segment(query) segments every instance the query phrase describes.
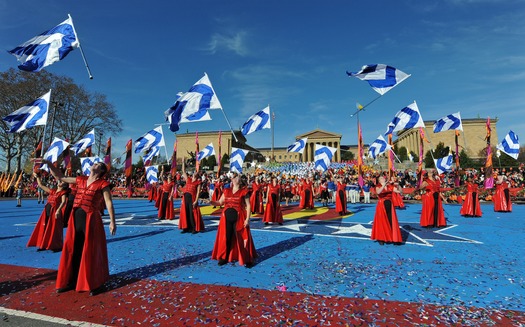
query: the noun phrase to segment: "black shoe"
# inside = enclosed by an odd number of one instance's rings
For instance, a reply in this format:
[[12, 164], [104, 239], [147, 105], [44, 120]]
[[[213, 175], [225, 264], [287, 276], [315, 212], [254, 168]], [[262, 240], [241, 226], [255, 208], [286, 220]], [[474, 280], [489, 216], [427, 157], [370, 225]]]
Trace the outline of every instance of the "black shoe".
[[253, 267], [254, 265], [254, 263], [253, 262], [249, 262], [245, 264], [244, 267], [249, 269]]
[[188, 233], [188, 230], [184, 229], [181, 231], [181, 234]]
[[383, 241], [379, 241], [377, 242], [381, 245], [384, 245], [385, 242]]
[[218, 265], [221, 266], [225, 265], [227, 262], [228, 261], [224, 259], [220, 259], [218, 262]]
[[69, 285], [63, 288], [60, 288], [56, 289], [56, 293], [60, 294], [61, 293], [67, 292], [73, 290], [74, 290], [75, 287]]
[[16, 207], [21, 207], [21, 205], [16, 205]]
[[282, 226], [284, 224], [282, 223], [277, 223]]
[[106, 291], [106, 290], [105, 286], [102, 286], [94, 290], [91, 290], [90, 292], [90, 296], [95, 296], [102, 293]]
[[38, 247], [37, 252], [45, 251], [45, 249], [39, 248]]
[[265, 222], [265, 225], [269, 225], [269, 223], [267, 222]]
[[199, 231], [195, 231], [195, 230], [190, 233], [192, 234], [197, 234], [198, 232]]

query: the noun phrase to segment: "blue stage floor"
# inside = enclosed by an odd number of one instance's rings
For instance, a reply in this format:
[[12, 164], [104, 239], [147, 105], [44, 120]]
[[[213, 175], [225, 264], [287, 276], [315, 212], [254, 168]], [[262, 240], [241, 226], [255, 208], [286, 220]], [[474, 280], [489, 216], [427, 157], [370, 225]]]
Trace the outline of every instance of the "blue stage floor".
[[[459, 215], [460, 205], [445, 205], [448, 227], [440, 229], [424, 229], [419, 226], [420, 204], [408, 204], [406, 209], [397, 211], [405, 243], [401, 245], [381, 245], [370, 240], [371, 225], [375, 208], [374, 204], [349, 205], [350, 215], [343, 218], [325, 221], [313, 220], [326, 208], [319, 208], [312, 212], [301, 211], [285, 216], [284, 226], [264, 226], [257, 217], [252, 219], [252, 233], [259, 257], [254, 268], [248, 269], [232, 264], [220, 267], [210, 259], [218, 222], [210, 207], [202, 207], [207, 232], [192, 235], [179, 233], [176, 221], [157, 221], [154, 205], [144, 200], [114, 200], [118, 227], [116, 236], [108, 236], [108, 249], [111, 275], [119, 277], [176, 281], [274, 290], [284, 285], [288, 290], [302, 293], [449, 305], [461, 305], [495, 309], [525, 310], [525, 248], [523, 240], [525, 236], [525, 206], [514, 205], [512, 213], [495, 213], [491, 204], [482, 204], [483, 218], [464, 218]], [[34, 200], [24, 199], [21, 207], [17, 209], [15, 200], [0, 201], [0, 263], [22, 266], [54, 269], [58, 267], [60, 254], [25, 247], [43, 206]]]

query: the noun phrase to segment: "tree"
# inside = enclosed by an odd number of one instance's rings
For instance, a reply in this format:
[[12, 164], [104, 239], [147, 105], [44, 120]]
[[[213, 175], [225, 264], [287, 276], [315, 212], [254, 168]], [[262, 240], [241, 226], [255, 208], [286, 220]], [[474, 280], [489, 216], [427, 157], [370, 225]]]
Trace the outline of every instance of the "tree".
[[408, 151], [406, 147], [405, 146], [401, 146], [403, 147], [400, 147], [397, 153], [396, 153], [401, 161], [404, 162], [402, 161], [408, 160]]
[[443, 142], [439, 142], [434, 150], [430, 150], [426, 152], [424, 160], [425, 166], [427, 168], [435, 168], [435, 164], [434, 159], [442, 158], [443, 157], [447, 155], [448, 155], [448, 151]]
[[415, 151], [410, 151], [410, 153], [412, 156], [412, 162], [419, 162], [419, 155], [414, 152]]
[[349, 161], [354, 160], [355, 156], [353, 152], [348, 150], [346, 151], [341, 151], [341, 160], [344, 161]]
[[[71, 78], [57, 75], [44, 71], [36, 73], [29, 73], [11, 68], [7, 71], [0, 73], [0, 115], [4, 117], [43, 95], [51, 89], [51, 102], [49, 107], [48, 122], [46, 128], [46, 143], [43, 147], [44, 151], [55, 136], [66, 139], [71, 143], [75, 143], [94, 128], [99, 137], [114, 135], [122, 131], [122, 124], [113, 105], [109, 103], [105, 95], [98, 93], [91, 93], [73, 82]], [[11, 169], [12, 160], [17, 157], [17, 169], [21, 169], [22, 158], [26, 158], [34, 151], [35, 145], [44, 135], [44, 126], [36, 126], [35, 128], [18, 133], [7, 133], [7, 124], [1, 120], [0, 141], [0, 148], [4, 154], [1, 160], [6, 162], [7, 170]]]

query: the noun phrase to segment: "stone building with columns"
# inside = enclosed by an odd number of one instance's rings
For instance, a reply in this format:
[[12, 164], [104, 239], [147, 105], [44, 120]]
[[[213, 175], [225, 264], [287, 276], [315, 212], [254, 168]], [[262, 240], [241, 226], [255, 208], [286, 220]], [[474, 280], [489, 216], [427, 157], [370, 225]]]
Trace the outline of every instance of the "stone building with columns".
[[[239, 131], [235, 131], [236, 140], [230, 131], [221, 132], [221, 156], [230, 155], [232, 147], [251, 150], [245, 161], [246, 163], [256, 161], [260, 163], [272, 159], [276, 162], [309, 162], [314, 161], [315, 144], [329, 146], [337, 149], [334, 155], [333, 162], [341, 162], [341, 151], [352, 151], [355, 159], [357, 155], [357, 145], [341, 145], [342, 135], [319, 129], [315, 129], [295, 137], [296, 140], [307, 138], [307, 143], [303, 154], [287, 152], [287, 147], [261, 148], [256, 149], [246, 144], [246, 137]], [[486, 119], [462, 119], [463, 129], [458, 139], [459, 146], [465, 150], [470, 159], [480, 158], [480, 153], [487, 147], [484, 138], [486, 134]], [[425, 121], [425, 133], [431, 144], [425, 143], [425, 152], [436, 147], [440, 141], [454, 150], [455, 141], [455, 131], [447, 131], [433, 134], [433, 121]], [[419, 155], [419, 129], [410, 129], [398, 132], [394, 143], [399, 148], [404, 146], [409, 151]], [[190, 158], [189, 152], [195, 152], [196, 148], [195, 139], [195, 133], [187, 133], [185, 134], [177, 134], [177, 162], [181, 165], [183, 157]], [[219, 131], [214, 131], [198, 133], [199, 143], [201, 149], [210, 143], [214, 144], [215, 152], [218, 157]], [[491, 120], [491, 145], [495, 145], [499, 142], [496, 128], [497, 118]], [[365, 145], [365, 155], [369, 146]]]
[[[486, 133], [486, 119], [477, 118], [475, 119], [462, 119], [463, 130], [458, 138], [458, 142], [460, 149], [464, 149], [468, 156], [474, 159], [481, 158], [481, 152], [485, 149], [487, 144], [485, 139]], [[451, 150], [455, 151], [455, 131], [451, 130], [437, 133], [433, 133], [433, 127], [434, 121], [425, 121], [425, 134], [427, 138], [431, 143], [425, 143], [424, 148], [425, 152], [436, 147], [440, 142], [447, 146], [449, 146]], [[419, 133], [419, 129], [409, 129], [397, 132], [397, 138], [394, 142], [398, 148], [405, 147], [409, 153], [412, 152], [419, 154], [420, 140]], [[496, 126], [497, 118], [490, 120], [491, 132], [491, 145], [495, 146], [498, 142], [498, 138]]]

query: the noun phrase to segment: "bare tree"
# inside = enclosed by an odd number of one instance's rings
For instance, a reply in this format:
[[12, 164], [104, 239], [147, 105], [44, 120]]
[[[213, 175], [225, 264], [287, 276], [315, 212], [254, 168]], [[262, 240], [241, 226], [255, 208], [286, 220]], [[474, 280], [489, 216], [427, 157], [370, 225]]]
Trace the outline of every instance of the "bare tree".
[[[109, 103], [105, 95], [98, 93], [90, 93], [81, 86], [75, 84], [71, 78], [60, 76], [44, 71], [37, 73], [29, 73], [12, 69], [0, 74], [0, 115], [4, 117], [46, 93], [51, 89], [51, 100], [46, 131], [47, 135], [44, 146], [45, 151], [51, 139], [56, 136], [74, 143], [94, 128], [96, 129], [98, 136], [109, 136], [119, 133], [122, 129], [122, 124], [113, 105]], [[0, 147], [2, 151], [0, 159], [6, 163], [6, 169], [11, 170], [12, 160], [16, 158], [16, 170], [20, 170], [24, 160], [33, 152], [38, 141], [42, 139], [44, 131], [44, 126], [37, 126], [32, 129], [17, 133], [7, 133], [8, 125], [1, 120], [0, 141]]]

